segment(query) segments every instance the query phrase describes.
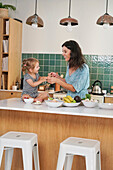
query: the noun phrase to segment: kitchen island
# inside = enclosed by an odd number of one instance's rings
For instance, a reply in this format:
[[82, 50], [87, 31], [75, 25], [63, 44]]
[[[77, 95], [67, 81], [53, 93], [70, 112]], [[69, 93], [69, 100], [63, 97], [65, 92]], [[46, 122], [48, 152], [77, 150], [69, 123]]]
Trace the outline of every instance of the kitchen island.
[[[113, 110], [109, 110], [99, 109], [98, 107], [94, 108], [86, 108], [83, 106], [71, 107], [67, 107], [51, 108], [47, 106], [44, 101], [41, 105], [26, 104], [19, 98], [11, 98], [13, 99], [1, 100], [0, 103], [0, 136], [8, 131], [17, 131], [38, 133], [39, 151], [40, 164], [41, 170], [55, 170], [56, 168], [59, 150], [60, 143], [65, 139], [70, 136], [77, 137], [93, 139], [99, 140], [101, 143], [101, 158], [102, 170], [106, 170], [108, 169], [113, 170], [113, 163], [112, 165], [113, 157], [113, 117]], [[12, 166], [12, 170], [22, 170], [23, 165], [22, 164], [21, 154], [20, 149], [13, 154], [15, 154], [14, 159]], [[75, 156], [74, 162], [72, 170], [85, 170], [85, 161], [83, 157]], [[3, 168], [3, 163], [2, 166]]]

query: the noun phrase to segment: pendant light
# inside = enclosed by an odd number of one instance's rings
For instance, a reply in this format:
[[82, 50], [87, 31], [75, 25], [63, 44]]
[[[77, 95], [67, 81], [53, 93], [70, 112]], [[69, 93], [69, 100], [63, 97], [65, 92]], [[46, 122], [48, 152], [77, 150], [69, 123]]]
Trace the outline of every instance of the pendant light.
[[99, 18], [96, 23], [99, 25], [103, 26], [106, 25], [112, 26], [113, 24], [113, 17], [109, 15], [107, 11], [108, 11], [108, 0], [106, 0], [106, 13]]
[[71, 8], [71, 0], [69, 0], [69, 16], [66, 18], [61, 19], [60, 21], [60, 25], [67, 26], [70, 31], [72, 30], [72, 27], [70, 26], [74, 26], [78, 25], [78, 21], [76, 19], [72, 18], [71, 18], [70, 14]]
[[36, 0], [35, 5], [35, 14], [31, 16], [26, 20], [26, 24], [30, 25], [36, 28], [37, 27], [43, 27], [44, 26], [43, 21], [37, 14], [37, 0]]

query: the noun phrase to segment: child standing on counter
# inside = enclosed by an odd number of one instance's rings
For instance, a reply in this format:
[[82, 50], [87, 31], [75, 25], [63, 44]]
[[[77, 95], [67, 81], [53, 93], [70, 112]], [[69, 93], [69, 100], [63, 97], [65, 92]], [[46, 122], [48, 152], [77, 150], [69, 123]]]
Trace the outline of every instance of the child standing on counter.
[[46, 92], [41, 93], [43, 94], [39, 94], [38, 89], [38, 85], [45, 81], [46, 81], [46, 77], [40, 77], [38, 73], [39, 69], [40, 69], [39, 65], [39, 61], [37, 59], [33, 58], [27, 58], [29, 59], [24, 59], [23, 62], [22, 70], [24, 75], [23, 86], [22, 99], [23, 100], [25, 100], [23, 99], [27, 97], [30, 98], [34, 98], [34, 101], [38, 101], [37, 100], [42, 102], [48, 95], [48, 93]]

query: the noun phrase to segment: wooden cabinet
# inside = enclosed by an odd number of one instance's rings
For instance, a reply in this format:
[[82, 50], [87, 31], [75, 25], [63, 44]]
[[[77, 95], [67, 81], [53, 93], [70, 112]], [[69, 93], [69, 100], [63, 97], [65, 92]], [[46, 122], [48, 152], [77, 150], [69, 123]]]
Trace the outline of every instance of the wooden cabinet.
[[[20, 82], [21, 74], [21, 58], [22, 40], [22, 23], [18, 21], [11, 18], [0, 18], [0, 89], [6, 89], [11, 90], [12, 86], [13, 85], [14, 85], [16, 81]], [[4, 66], [5, 64], [5, 68]]]
[[105, 103], [113, 103], [113, 97], [105, 97]]
[[21, 98], [21, 93], [23, 92], [19, 91], [0, 91], [0, 100], [11, 98]]

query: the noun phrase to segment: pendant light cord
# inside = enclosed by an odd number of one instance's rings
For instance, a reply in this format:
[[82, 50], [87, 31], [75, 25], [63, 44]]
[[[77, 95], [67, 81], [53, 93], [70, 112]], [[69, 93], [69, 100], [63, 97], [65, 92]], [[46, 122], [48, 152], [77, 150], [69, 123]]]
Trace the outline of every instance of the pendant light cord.
[[108, 10], [108, 0], [106, 0], [106, 14]]
[[35, 5], [35, 14], [37, 14], [37, 0], [36, 0]]
[[69, 0], [69, 17], [70, 17], [71, 5], [71, 0]]

